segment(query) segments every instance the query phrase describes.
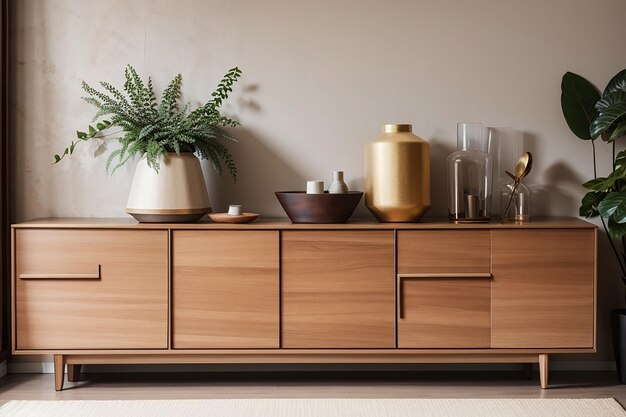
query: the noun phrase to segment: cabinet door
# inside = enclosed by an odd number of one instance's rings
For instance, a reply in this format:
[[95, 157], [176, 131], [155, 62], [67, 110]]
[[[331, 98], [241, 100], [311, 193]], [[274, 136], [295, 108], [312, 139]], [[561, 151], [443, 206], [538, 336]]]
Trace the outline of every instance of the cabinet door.
[[398, 232], [398, 274], [469, 273], [490, 273], [490, 232], [486, 230], [424, 230], [412, 231], [402, 230]]
[[490, 238], [489, 231], [471, 230], [439, 230], [435, 231], [398, 231], [398, 348], [490, 348], [491, 308]]
[[493, 230], [492, 235], [492, 270], [494, 277], [492, 285], [492, 348], [590, 348], [594, 346], [595, 248], [595, 230], [558, 230], [554, 229], [536, 230]]
[[18, 350], [103, 349], [167, 348], [168, 296], [168, 252], [167, 231], [155, 230], [102, 230], [26, 229], [16, 231], [15, 252], [16, 346]]
[[284, 231], [282, 236], [282, 348], [393, 348], [395, 344], [395, 313], [394, 240], [393, 231]]
[[173, 348], [279, 348], [279, 240], [277, 231], [174, 231], [173, 237]]

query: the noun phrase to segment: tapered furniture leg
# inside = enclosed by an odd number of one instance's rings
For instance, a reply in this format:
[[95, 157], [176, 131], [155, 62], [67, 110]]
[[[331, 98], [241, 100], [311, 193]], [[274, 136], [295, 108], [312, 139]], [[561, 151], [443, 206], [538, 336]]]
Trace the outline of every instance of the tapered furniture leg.
[[80, 380], [81, 366], [80, 364], [68, 364], [67, 366], [68, 380], [70, 382], [77, 382]]
[[540, 354], [539, 357], [539, 364], [540, 380], [541, 388], [545, 390], [548, 386], [548, 371], [549, 365], [548, 354]]
[[54, 365], [55, 387], [55, 391], [61, 391], [63, 387], [64, 377], [64, 359], [63, 355], [54, 355]]

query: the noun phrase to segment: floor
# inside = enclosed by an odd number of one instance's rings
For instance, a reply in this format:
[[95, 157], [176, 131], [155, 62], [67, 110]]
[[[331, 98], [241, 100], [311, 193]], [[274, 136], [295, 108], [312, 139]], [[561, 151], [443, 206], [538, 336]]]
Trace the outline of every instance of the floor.
[[531, 379], [526, 379], [521, 372], [292, 372], [168, 373], [85, 374], [78, 383], [66, 382], [63, 392], [54, 392], [53, 374], [12, 374], [0, 379], [0, 404], [10, 400], [25, 400], [168, 399], [239, 398], [330, 398], [334, 397], [353, 398], [582, 398], [613, 397], [626, 406], [626, 386], [619, 385], [613, 372], [551, 372], [550, 390], [540, 390], [536, 373]]

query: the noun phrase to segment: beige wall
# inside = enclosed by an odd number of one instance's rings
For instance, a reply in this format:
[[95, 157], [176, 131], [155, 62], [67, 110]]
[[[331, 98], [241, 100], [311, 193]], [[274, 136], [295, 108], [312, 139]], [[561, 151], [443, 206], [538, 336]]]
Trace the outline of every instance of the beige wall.
[[[234, 132], [242, 141], [233, 147], [241, 177], [239, 184], [208, 174], [213, 207], [220, 210], [235, 201], [265, 215], [283, 215], [272, 191], [302, 188], [304, 179], [330, 179], [332, 169], [343, 169], [353, 189], [363, 188], [363, 144], [377, 136], [383, 123], [413, 123], [415, 132], [432, 143], [432, 217], [445, 215], [444, 157], [454, 149], [457, 121], [481, 121], [490, 126], [512, 126], [524, 133], [525, 147], [536, 155], [534, 169], [529, 178], [535, 192], [534, 215], [575, 215], [583, 189], [578, 185], [591, 175], [590, 144], [575, 139], [562, 119], [559, 101], [561, 74], [570, 69], [603, 86], [613, 74], [626, 66], [624, 51], [626, 2], [619, 0], [543, 0], [509, 1], [496, 0], [388, 1], [117, 0], [103, 1], [59, 0], [15, 0], [12, 39], [13, 219], [19, 221], [40, 216], [123, 216], [133, 169], [131, 165], [108, 178], [104, 170], [105, 157], [96, 146], [82, 146], [74, 157], [53, 167], [52, 159], [90, 119], [94, 111], [81, 100], [80, 82], [106, 80], [121, 84], [124, 64], [131, 63], [143, 74], [150, 74], [160, 89], [177, 71], [183, 73], [185, 100], [204, 100], [225, 70], [238, 64], [245, 73], [225, 111], [243, 122]], [[607, 310], [621, 302], [621, 292], [603, 236], [600, 258], [600, 360], [608, 358]], [[609, 149], [601, 148], [600, 158], [607, 163]], [[106, 151], [115, 148], [114, 142], [105, 142]], [[361, 206], [358, 215], [368, 215]]]

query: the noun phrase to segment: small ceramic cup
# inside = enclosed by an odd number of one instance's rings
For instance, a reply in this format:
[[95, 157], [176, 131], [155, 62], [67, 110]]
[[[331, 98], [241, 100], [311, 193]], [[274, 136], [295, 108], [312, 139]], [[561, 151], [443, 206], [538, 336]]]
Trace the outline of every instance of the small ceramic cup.
[[308, 194], [323, 194], [324, 192], [324, 181], [318, 180], [314, 180], [312, 181], [307, 181], [307, 185], [306, 192]]
[[230, 205], [229, 207], [228, 214], [231, 215], [235, 216], [238, 215], [242, 215], [243, 213], [242, 205]]

